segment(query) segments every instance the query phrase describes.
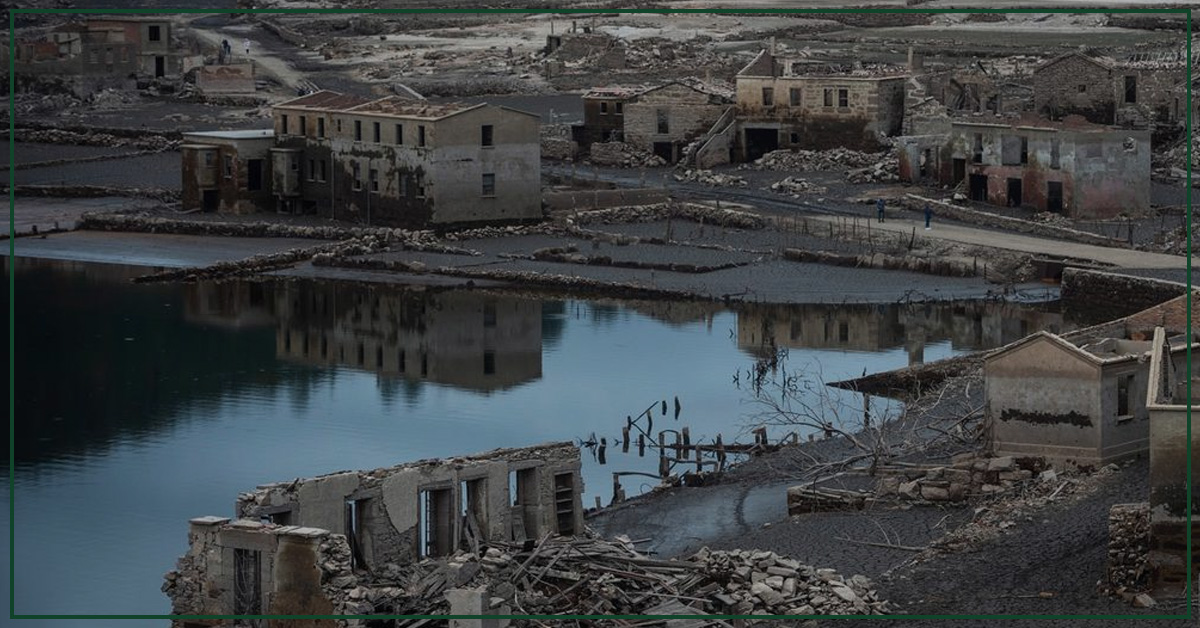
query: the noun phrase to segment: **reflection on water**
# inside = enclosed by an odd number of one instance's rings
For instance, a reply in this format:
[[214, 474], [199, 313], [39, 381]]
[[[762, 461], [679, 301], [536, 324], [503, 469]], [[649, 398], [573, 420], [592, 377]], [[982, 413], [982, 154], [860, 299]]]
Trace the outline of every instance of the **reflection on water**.
[[738, 346], [752, 355], [762, 357], [770, 354], [774, 348], [836, 350], [866, 352], [878, 352], [904, 346], [910, 366], [923, 363], [926, 344], [949, 342], [953, 350], [974, 351], [1006, 345], [1039, 330], [1061, 333], [1075, 329], [1075, 324], [1066, 322], [1058, 311], [994, 302], [936, 304], [748, 306], [738, 312]]
[[[702, 302], [544, 300], [486, 291], [411, 290], [393, 286], [291, 280], [155, 285], [129, 283], [148, 269], [20, 259], [15, 262], [16, 294], [16, 588], [18, 613], [162, 613], [168, 610], [160, 579], [185, 548], [188, 517], [229, 513], [237, 493], [262, 483], [355, 468], [376, 468], [407, 461], [596, 435], [618, 444], [626, 417], [659, 400], [679, 397], [682, 416], [662, 416], [653, 431], [689, 428], [692, 441], [710, 443], [720, 434], [728, 444], [748, 429], [746, 395], [731, 378], [772, 342], [792, 348], [791, 360], [819, 360], [829, 381], [1008, 342], [1024, 333], [1063, 325], [1051, 310], [995, 305], [738, 307]], [[585, 503], [611, 495], [612, 471], [656, 473], [658, 460], [610, 448], [606, 466], [584, 459]], [[625, 484], [631, 497], [654, 482]]]

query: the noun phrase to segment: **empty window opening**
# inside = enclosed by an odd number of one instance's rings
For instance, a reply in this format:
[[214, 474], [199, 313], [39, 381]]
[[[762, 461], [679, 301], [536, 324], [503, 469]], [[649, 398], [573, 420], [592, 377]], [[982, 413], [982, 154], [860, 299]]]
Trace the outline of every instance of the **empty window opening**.
[[495, 173], [484, 173], [482, 176], [482, 196], [487, 197], [494, 197], [496, 193], [495, 184]]
[[426, 190], [425, 190], [423, 173], [419, 172], [415, 174], [415, 194], [417, 198], [424, 198], [426, 195]]
[[299, 135], [306, 135], [307, 129], [307, 116], [299, 116]]
[[490, 375], [495, 374], [496, 370], [495, 357], [495, 351], [485, 351], [483, 355], [483, 373], [486, 375]]
[[365, 348], [363, 343], [361, 341], [357, 345], [357, 351], [356, 355], [358, 366], [365, 366]]
[[228, 179], [233, 177], [233, 158], [229, 155], [225, 155], [223, 160], [224, 170], [224, 177]]
[[492, 147], [494, 144], [494, 125], [482, 125], [481, 130], [481, 145], [484, 147]]
[[395, 124], [395, 145], [404, 145], [403, 134], [403, 124]]
[[370, 188], [372, 192], [377, 193], [379, 192], [379, 174], [377, 169], [369, 169], [369, 178]]
[[148, 40], [154, 42], [161, 41], [161, 26], [152, 25], [148, 27]]
[[537, 468], [532, 468], [518, 470], [510, 475], [509, 480], [510, 484], [509, 489], [513, 499], [512, 531], [514, 540], [520, 542], [530, 539], [538, 538], [537, 519]]
[[838, 89], [838, 105], [840, 108], [844, 108], [848, 107], [848, 89]]
[[1006, 182], [1008, 206], [1013, 207], [1019, 207], [1023, 205], [1023, 184], [1021, 178], [1007, 178]]
[[307, 178], [310, 182], [316, 180], [316, 161], [313, 159], [308, 159], [308, 174]]
[[1028, 138], [1021, 136], [1020, 139], [1020, 164], [1028, 164]]
[[849, 341], [848, 322], [838, 322], [838, 341], [844, 343]]
[[1022, 150], [1021, 150], [1024, 138], [1014, 135], [1002, 135], [1000, 139], [1001, 157], [1001, 165], [1018, 165], [1023, 163], [1021, 159]]
[[317, 119], [317, 136], [320, 138], [324, 138], [326, 134], [325, 131], [325, 120], [322, 116]]
[[486, 541], [488, 537], [487, 498], [487, 480], [482, 478], [460, 482], [460, 510], [462, 521], [461, 527], [463, 543], [462, 548], [478, 552], [478, 546]]
[[1133, 374], [1119, 376], [1117, 380], [1117, 414], [1118, 418], [1124, 418], [1132, 415], [1130, 400], [1133, 378]]
[[670, 132], [669, 115], [669, 111], [665, 109], [658, 109], [656, 112], [656, 129], [658, 134], [666, 134]]
[[426, 129], [424, 125], [418, 125], [418, 146], [422, 147], [426, 146]]
[[600, 102], [599, 109], [601, 115], [606, 115], [608, 112], [608, 102]]
[[373, 526], [375, 501], [369, 498], [345, 500], [345, 534], [351, 550], [351, 568], [366, 569], [370, 568], [368, 557], [372, 555], [373, 543], [371, 532]]
[[483, 321], [484, 327], [495, 327], [497, 319], [497, 312], [495, 303], [488, 302], [483, 305]]
[[1047, 183], [1047, 211], [1059, 213], [1063, 211], [1063, 188], [1061, 182], [1052, 181]]
[[983, 137], [981, 133], [975, 133], [973, 136], [973, 140], [972, 163], [982, 163], [983, 149]]
[[761, 91], [762, 93], [762, 102], [763, 106], [770, 107], [774, 105], [774, 89], [771, 87], [763, 87]]
[[377, 122], [373, 122], [373, 142], [377, 143], [381, 143], [381, 123]]
[[833, 90], [828, 88], [827, 88], [823, 90], [823, 105], [826, 107], [833, 107]]
[[247, 161], [247, 191], [259, 191], [263, 189], [264, 170], [263, 166], [264, 162], [260, 159], [252, 159]]
[[419, 547], [419, 558], [445, 556], [454, 551], [454, 506], [451, 488], [421, 490], [419, 494], [419, 528], [421, 536]]
[[285, 135], [289, 134], [289, 116], [284, 113], [281, 117], [281, 134]]
[[234, 615], [256, 615], [262, 613], [261, 553], [262, 551], [234, 548]]
[[554, 475], [555, 489], [555, 507], [557, 527], [556, 532], [561, 535], [574, 535], [576, 530], [575, 524], [576, 516], [575, 504], [574, 473], [562, 473]]
[[1132, 104], [1137, 102], [1137, 76], [1124, 76], [1124, 102], [1127, 103]]
[[614, 107], [615, 115], [623, 115], [623, 103], [619, 102], [616, 102]]
[[789, 101], [791, 106], [797, 106], [801, 105], [802, 101], [802, 93], [800, 88], [793, 87], [789, 89]]
[[789, 136], [790, 143], [794, 144], [798, 144], [800, 140], [800, 134], [792, 132]]
[[352, 185], [354, 190], [362, 190], [361, 173], [361, 167], [359, 163], [352, 163]]
[[354, 137], [355, 141], [362, 141], [362, 122], [357, 119], [354, 123]]

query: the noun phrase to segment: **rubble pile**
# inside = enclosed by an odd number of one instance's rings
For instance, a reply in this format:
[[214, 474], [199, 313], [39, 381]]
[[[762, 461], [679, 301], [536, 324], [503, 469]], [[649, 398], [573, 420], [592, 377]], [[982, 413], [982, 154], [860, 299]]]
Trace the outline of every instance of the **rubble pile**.
[[617, 207], [579, 212], [573, 215], [572, 222], [579, 225], [653, 222], [677, 218], [689, 220], [703, 224], [710, 224], [733, 228], [757, 230], [766, 227], [766, 222], [759, 216], [751, 213], [714, 207], [692, 203], [661, 203], [650, 205]]
[[648, 167], [659, 167], [667, 165], [667, 162], [658, 156], [639, 149], [623, 142], [600, 142], [591, 144], [588, 160], [593, 164], [603, 166], [610, 166], [631, 168]]
[[868, 578], [858, 575], [847, 578], [830, 569], [818, 569], [768, 551], [739, 550], [715, 552], [706, 548], [683, 560], [655, 560], [638, 553], [627, 539], [608, 541], [599, 539], [548, 537], [528, 551], [502, 546], [475, 553], [461, 552], [443, 561], [426, 560], [408, 571], [408, 580], [386, 589], [352, 585], [343, 597], [365, 601], [359, 607], [373, 606], [373, 611], [391, 614], [448, 614], [450, 607], [446, 593], [455, 588], [484, 591], [492, 609], [509, 607], [522, 614], [633, 614], [662, 613], [663, 605], [683, 600], [685, 607], [674, 607], [685, 613], [698, 615], [701, 627], [704, 614], [872, 615], [887, 614], [892, 608], [879, 598]]
[[1038, 212], [1031, 215], [1031, 220], [1038, 223], [1047, 224], [1056, 226], [1069, 227], [1073, 226], [1071, 220], [1059, 213], [1052, 212]]
[[[1189, 253], [1187, 232], [1185, 228], [1179, 227], [1157, 233], [1154, 237], [1153, 245], [1146, 247], [1156, 252], [1178, 255], [1184, 255]], [[1193, 233], [1193, 242], [1200, 242], [1200, 233]]]
[[116, 147], [132, 146], [141, 150], [163, 151], [177, 149], [181, 140], [151, 133], [143, 133], [136, 137], [120, 137], [106, 133], [96, 132], [83, 133], [59, 129], [47, 128], [49, 129], [17, 129], [13, 135], [14, 140], [18, 142]]
[[748, 186], [748, 182], [742, 177], [734, 175], [728, 175], [714, 172], [710, 170], [700, 169], [686, 169], [681, 172], [677, 172], [673, 176], [676, 181], [685, 182], [694, 182], [713, 187], [738, 187], [743, 188]]
[[769, 186], [770, 190], [796, 198], [804, 194], [821, 194], [827, 192], [827, 188], [813, 183], [802, 178], [790, 176]]
[[1109, 515], [1109, 534], [1107, 566], [1105, 578], [1098, 583], [1098, 589], [1102, 594], [1126, 597], [1130, 602], [1136, 594], [1147, 589], [1150, 575], [1147, 570], [1147, 561], [1149, 550], [1150, 507], [1147, 502], [1128, 504], [1116, 504], [1111, 507]]
[[1035, 481], [1014, 484], [1011, 490], [993, 496], [994, 502], [975, 507], [973, 521], [948, 533], [930, 545], [934, 550], [940, 552], [968, 551], [990, 542], [1007, 530], [1016, 526], [1021, 522], [1033, 521], [1033, 513], [1052, 503], [1083, 497], [1096, 491], [1105, 481], [1120, 469], [1114, 464], [1110, 464], [1091, 474], [1075, 469], [1060, 471], [1051, 469], [1040, 473]]
[[881, 183], [895, 183], [900, 181], [898, 158], [893, 154], [886, 154], [879, 161], [865, 167], [846, 171], [846, 182], [854, 184]]
[[810, 150], [778, 150], [770, 152], [759, 159], [741, 167], [750, 169], [805, 172], [814, 171], [835, 171], [845, 169], [855, 170], [862, 169], [874, 169], [886, 160], [898, 164], [894, 156], [889, 160], [886, 153], [866, 153], [844, 148], [834, 148], [827, 150], [818, 151]]
[[[1188, 167], [1188, 147], [1186, 141], [1181, 140], [1165, 150], [1156, 150], [1152, 155], [1152, 177], [1172, 181], [1186, 179]], [[1195, 172], [1200, 155], [1200, 144], [1194, 134], [1191, 138], [1191, 146], [1192, 156], [1191, 169]]]
[[[975, 496], [990, 495], [1009, 491], [1021, 483], [1032, 480], [1036, 474], [1045, 472], [1046, 466], [1044, 459], [1036, 457], [1016, 458], [1009, 456], [992, 458], [978, 457], [971, 453], [955, 456], [949, 466], [921, 466], [887, 467], [876, 470], [881, 477], [877, 484], [876, 493], [880, 496], [895, 496], [905, 500], [930, 501], [962, 501]], [[1054, 472], [1050, 471], [1046, 477], [1054, 478]]]

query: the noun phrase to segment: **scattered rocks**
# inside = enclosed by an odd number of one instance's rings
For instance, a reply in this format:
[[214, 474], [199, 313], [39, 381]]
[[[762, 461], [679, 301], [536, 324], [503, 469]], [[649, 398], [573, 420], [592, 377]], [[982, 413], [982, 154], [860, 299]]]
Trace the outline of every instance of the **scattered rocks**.
[[760, 230], [766, 227], [766, 221], [756, 214], [728, 209], [720, 209], [707, 205], [692, 203], [661, 203], [649, 205], [617, 207], [581, 212], [573, 215], [571, 221], [578, 225], [652, 222], [677, 218], [705, 224], [709, 224], [732, 228]]
[[795, 198], [805, 194], [821, 194], [827, 192], [827, 188], [810, 182], [802, 178], [790, 176], [769, 186], [770, 190], [783, 194], [789, 195]]
[[735, 187], [744, 188], [748, 186], [747, 180], [739, 176], [716, 173], [710, 170], [701, 170], [686, 169], [681, 172], [677, 172], [673, 176], [676, 181], [702, 183], [700, 184], [716, 187]]
[[[754, 162], [741, 167], [752, 169], [808, 172], [813, 171], [836, 171], [846, 169], [859, 169], [872, 168], [887, 160], [887, 153], [866, 153], [844, 148], [835, 148], [821, 151], [807, 150], [778, 150], [770, 152]], [[896, 162], [894, 155], [890, 160]]]
[[1098, 589], [1102, 594], [1122, 596], [1133, 596], [1149, 587], [1149, 575], [1147, 565], [1149, 550], [1150, 507], [1147, 502], [1128, 504], [1118, 504], [1111, 506], [1109, 514], [1109, 537], [1105, 578], [1098, 583]]
[[601, 142], [591, 144], [588, 160], [594, 165], [630, 168], [649, 167], [661, 167], [667, 165], [667, 162], [658, 156], [639, 149], [631, 145], [621, 142]]

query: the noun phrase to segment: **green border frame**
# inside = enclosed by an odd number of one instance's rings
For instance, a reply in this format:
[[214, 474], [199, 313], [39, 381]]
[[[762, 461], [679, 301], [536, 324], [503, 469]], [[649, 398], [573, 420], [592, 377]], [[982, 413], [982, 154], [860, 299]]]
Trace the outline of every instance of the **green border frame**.
[[[646, 14], [766, 14], [878, 13], [923, 14], [971, 13], [1094, 13], [1117, 14], [1182, 14], [1187, 18], [1186, 39], [1186, 87], [1188, 110], [1185, 125], [1187, 140], [1187, 160], [1186, 242], [1191, 251], [1191, 179], [1192, 85], [1191, 8], [1121, 8], [1095, 9], [1087, 7], [1047, 8], [973, 9], [888, 9], [848, 8], [779, 9], [761, 8], [733, 9], [506, 9], [236, 9], [9, 9], [9, 93], [15, 94], [15, 19], [17, 15], [46, 13], [63, 14], [231, 14], [236, 13], [259, 14], [408, 14], [425, 13], [604, 14], [619, 13]], [[516, 619], [635, 619], [692, 618], [696, 615], [195, 615], [53, 615], [28, 615], [15, 613], [15, 327], [15, 273], [12, 265], [15, 259], [15, 168], [9, 167], [9, 415], [9, 553], [9, 618], [13, 620], [28, 619], [157, 619], [180, 620], [231, 619]], [[1194, 584], [1192, 580], [1192, 534], [1187, 535], [1187, 589], [1185, 614], [1091, 615], [977, 615], [963, 614], [941, 615], [708, 615], [713, 619], [1045, 619], [1192, 619]], [[9, 97], [9, 164], [15, 164], [15, 105]], [[1191, 468], [1191, 408], [1188, 404], [1186, 467]], [[1191, 530], [1192, 497], [1191, 472], [1186, 474], [1188, 525]], [[1189, 342], [1187, 357], [1188, 394], [1191, 399], [1191, 346]], [[1186, 324], [1191, 327], [1192, 301], [1189, 297], [1186, 304]], [[1190, 254], [1186, 270], [1189, 295], [1192, 287]]]

